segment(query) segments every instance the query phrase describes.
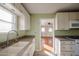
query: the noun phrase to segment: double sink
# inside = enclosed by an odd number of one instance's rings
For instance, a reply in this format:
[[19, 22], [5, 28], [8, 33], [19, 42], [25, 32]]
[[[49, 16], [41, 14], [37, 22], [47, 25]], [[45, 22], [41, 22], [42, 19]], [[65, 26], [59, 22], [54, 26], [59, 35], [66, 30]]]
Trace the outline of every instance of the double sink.
[[20, 41], [16, 43], [11, 46], [5, 48], [1, 50], [0, 51], [0, 56], [17, 56], [20, 51], [22, 51], [23, 48], [27, 45], [28, 45], [29, 42]]

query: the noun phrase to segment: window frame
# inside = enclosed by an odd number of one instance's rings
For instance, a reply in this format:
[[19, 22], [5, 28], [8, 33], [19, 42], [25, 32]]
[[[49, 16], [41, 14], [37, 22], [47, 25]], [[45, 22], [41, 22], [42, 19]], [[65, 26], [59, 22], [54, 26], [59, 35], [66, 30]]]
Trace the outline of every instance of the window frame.
[[[17, 17], [16, 19], [17, 15], [12, 12], [6, 8], [2, 6], [0, 6], [0, 9], [4, 10], [5, 12], [10, 13], [13, 17], [12, 18], [12, 22], [6, 21], [2, 19], [0, 19], [0, 21], [6, 23], [11, 24], [11, 30], [17, 30], [16, 23], [17, 25], [17, 19], [16, 21]], [[7, 31], [0, 31], [1, 33], [4, 32], [9, 32]], [[10, 31], [10, 30], [9, 29], [9, 31]]]

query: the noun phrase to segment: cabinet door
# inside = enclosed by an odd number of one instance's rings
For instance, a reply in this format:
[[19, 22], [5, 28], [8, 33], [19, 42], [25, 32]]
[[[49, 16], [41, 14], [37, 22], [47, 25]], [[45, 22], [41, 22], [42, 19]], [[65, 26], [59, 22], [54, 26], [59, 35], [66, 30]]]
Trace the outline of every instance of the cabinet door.
[[79, 21], [79, 12], [77, 12], [77, 18]]
[[60, 55], [60, 42], [59, 38], [55, 38], [55, 53], [54, 51], [55, 55]]
[[63, 52], [62, 51], [61, 56], [74, 56], [74, 52]]
[[74, 45], [75, 43], [74, 39], [73, 41], [68, 41], [68, 39], [65, 41], [61, 41], [61, 44], [64, 45]]
[[61, 51], [68, 51], [73, 52], [75, 47], [74, 45], [61, 45]]
[[69, 13], [58, 13], [57, 12], [55, 21], [56, 25], [55, 23], [56, 27], [55, 25], [56, 29], [57, 30], [68, 30], [69, 28]]
[[72, 23], [77, 22], [79, 23], [79, 12], [71, 12], [69, 13], [70, 17], [70, 29], [72, 25]]
[[70, 20], [74, 20], [77, 19], [77, 12], [71, 12], [69, 13], [70, 19]]

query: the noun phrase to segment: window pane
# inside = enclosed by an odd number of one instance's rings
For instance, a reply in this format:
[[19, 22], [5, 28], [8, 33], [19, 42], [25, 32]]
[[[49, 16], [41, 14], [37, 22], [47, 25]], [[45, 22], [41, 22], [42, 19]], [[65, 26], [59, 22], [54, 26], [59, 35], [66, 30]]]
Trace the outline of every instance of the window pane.
[[10, 23], [8, 23], [0, 21], [0, 32], [7, 32], [11, 30], [12, 30], [12, 24]]
[[9, 12], [4, 10], [0, 9], [0, 19], [5, 21], [12, 22], [13, 15]]

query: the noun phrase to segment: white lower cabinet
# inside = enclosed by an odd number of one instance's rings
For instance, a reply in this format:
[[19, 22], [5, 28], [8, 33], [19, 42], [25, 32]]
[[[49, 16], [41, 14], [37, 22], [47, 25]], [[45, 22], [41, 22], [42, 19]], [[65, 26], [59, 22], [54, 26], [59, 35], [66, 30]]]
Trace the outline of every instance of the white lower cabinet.
[[74, 51], [74, 45], [64, 45], [62, 46], [61, 44], [61, 51], [71, 51], [69, 52]]
[[23, 56], [33, 56], [35, 49], [35, 40], [33, 40], [31, 44], [27, 47], [25, 51], [22, 55]]
[[68, 52], [63, 52], [62, 51], [61, 56], [74, 56], [74, 52], [70, 52], [66, 51]]
[[63, 38], [62, 40], [62, 38], [58, 39], [59, 38], [55, 39], [55, 54], [58, 56], [74, 56], [75, 54], [75, 40], [68, 40]]
[[23, 56], [30, 56], [30, 51], [31, 53], [30, 49], [31, 51], [32, 43], [25, 51], [23, 54]]

